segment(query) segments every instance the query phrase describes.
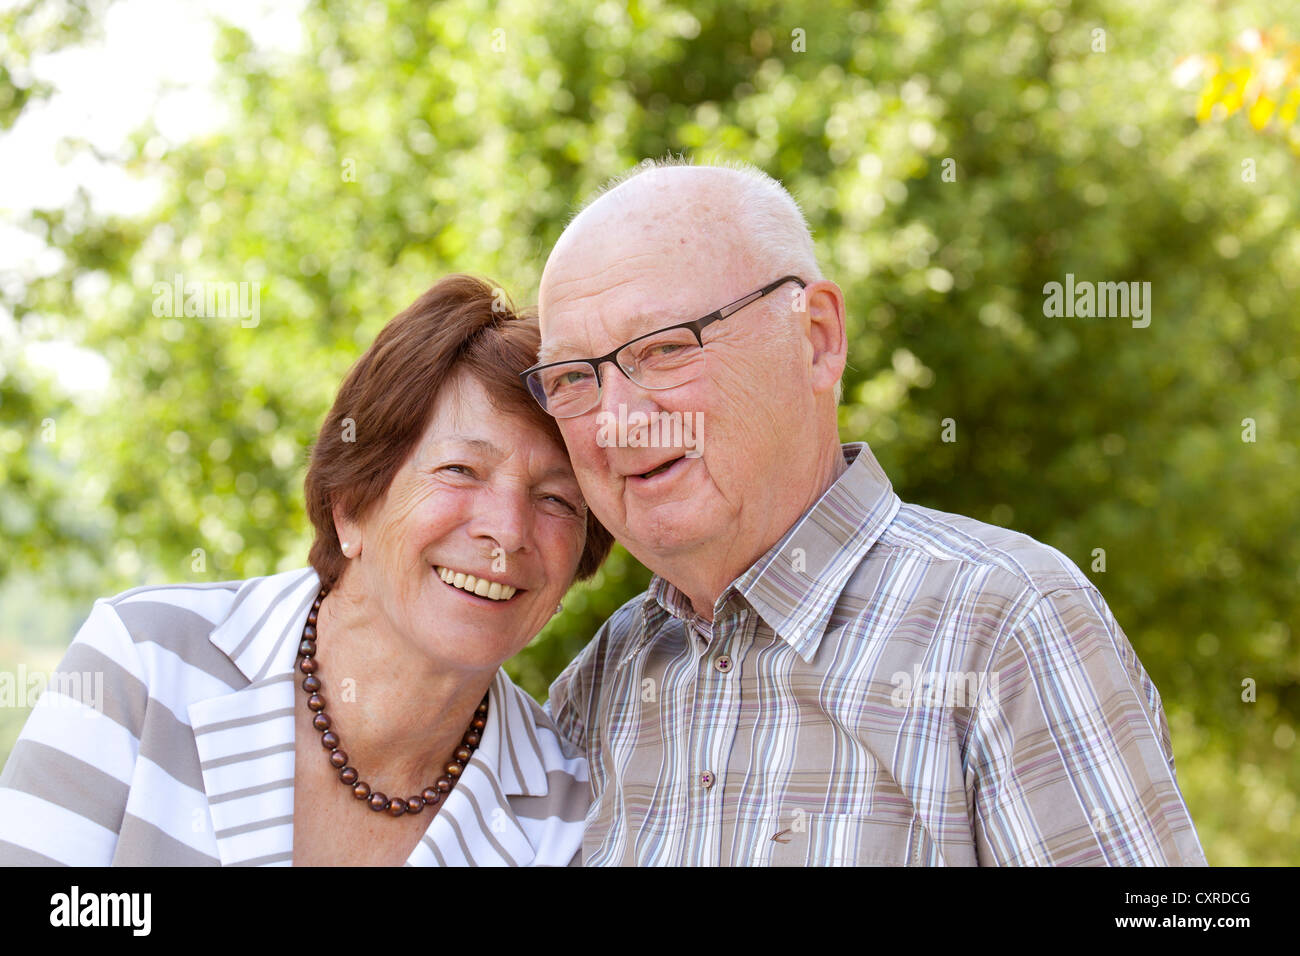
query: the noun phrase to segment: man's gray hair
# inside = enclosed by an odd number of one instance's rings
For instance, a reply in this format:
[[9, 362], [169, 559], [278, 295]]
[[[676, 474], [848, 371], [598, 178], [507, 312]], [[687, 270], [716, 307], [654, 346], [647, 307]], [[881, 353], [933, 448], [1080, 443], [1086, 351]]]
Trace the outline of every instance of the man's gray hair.
[[812, 235], [806, 219], [797, 201], [782, 184], [754, 165], [739, 160], [699, 163], [680, 154], [670, 155], [660, 159], [647, 159], [605, 182], [576, 209], [570, 223], [597, 201], [636, 177], [659, 170], [683, 167], [726, 170], [736, 174], [736, 218], [741, 222], [759, 257], [809, 282], [823, 278], [816, 257]]
[[[578, 206], [569, 221], [570, 225], [600, 198], [616, 194], [619, 187], [641, 175], [665, 169], [680, 167], [728, 170], [736, 174], [735, 207], [734, 214], [749, 239], [751, 249], [758, 260], [773, 264], [772, 278], [785, 274], [797, 275], [808, 284], [824, 278], [817, 261], [812, 234], [802, 210], [794, 197], [782, 184], [754, 165], [738, 160], [699, 163], [681, 154], [660, 159], [647, 159], [605, 182]], [[836, 385], [835, 399], [838, 405], [842, 396], [842, 381]]]

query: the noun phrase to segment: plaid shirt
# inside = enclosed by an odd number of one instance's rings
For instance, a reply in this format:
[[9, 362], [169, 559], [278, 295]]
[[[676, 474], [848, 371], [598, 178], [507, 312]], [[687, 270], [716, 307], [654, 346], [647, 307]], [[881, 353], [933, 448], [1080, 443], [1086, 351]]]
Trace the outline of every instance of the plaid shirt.
[[1205, 858], [1176, 781], [1170, 735], [1158, 692], [1099, 593], [1063, 554], [1020, 533], [901, 502], [865, 443], [843, 445], [847, 470], [777, 544], [719, 595], [711, 624], [698, 617], [678, 589], [656, 575], [647, 591], [619, 609], [553, 684], [548, 705], [560, 730], [589, 760], [594, 800], [586, 819], [583, 865], [1205, 865]]

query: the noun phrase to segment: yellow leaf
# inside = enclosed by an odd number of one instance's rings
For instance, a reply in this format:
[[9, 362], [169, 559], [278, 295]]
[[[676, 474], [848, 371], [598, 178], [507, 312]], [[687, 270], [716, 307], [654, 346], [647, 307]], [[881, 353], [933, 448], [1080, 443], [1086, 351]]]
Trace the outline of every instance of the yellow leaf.
[[1267, 125], [1276, 105], [1275, 101], [1264, 95], [1260, 95], [1248, 112], [1248, 118], [1251, 124], [1257, 131]]
[[1198, 101], [1196, 117], [1199, 122], [1207, 122], [1211, 117], [1213, 108], [1225, 83], [1225, 76], [1221, 73], [1215, 73], [1207, 82]]
[[1284, 101], [1282, 106], [1278, 114], [1278, 118], [1281, 123], [1288, 126], [1293, 123], [1296, 118], [1297, 112], [1300, 108], [1300, 88], [1291, 90]]

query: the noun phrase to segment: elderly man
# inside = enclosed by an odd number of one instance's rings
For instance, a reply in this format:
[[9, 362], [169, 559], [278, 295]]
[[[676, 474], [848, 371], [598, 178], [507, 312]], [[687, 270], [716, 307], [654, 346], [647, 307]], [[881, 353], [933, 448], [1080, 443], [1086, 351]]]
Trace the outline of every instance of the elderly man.
[[648, 590], [619, 609], [552, 686], [549, 706], [562, 733], [589, 756], [594, 799], [585, 830], [584, 864], [753, 865], [1200, 864], [1205, 859], [1176, 782], [1169, 731], [1157, 691], [1098, 591], [1064, 555], [1019, 533], [901, 502], [865, 443], [840, 444], [835, 413], [846, 352], [844, 295], [819, 270], [807, 225], [789, 193], [757, 170], [666, 163], [640, 167], [608, 187], [571, 222], [549, 256], [538, 295], [544, 347], [525, 379], [540, 404], [557, 417], [590, 508], [628, 550], [655, 573]]

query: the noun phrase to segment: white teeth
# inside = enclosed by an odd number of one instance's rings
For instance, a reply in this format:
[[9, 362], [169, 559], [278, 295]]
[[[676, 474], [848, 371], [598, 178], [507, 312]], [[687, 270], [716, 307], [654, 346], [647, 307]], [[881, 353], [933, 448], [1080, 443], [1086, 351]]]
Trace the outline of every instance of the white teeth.
[[444, 567], [438, 567], [438, 575], [445, 582], [460, 589], [494, 600], [509, 600], [518, 591], [515, 587], [482, 579], [460, 572], [454, 572]]

